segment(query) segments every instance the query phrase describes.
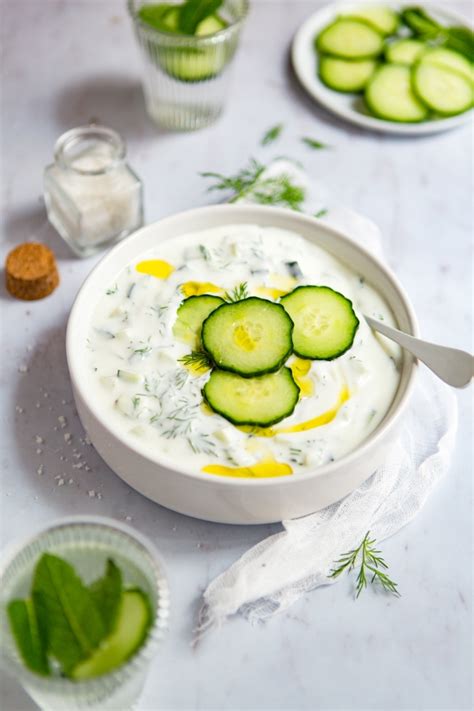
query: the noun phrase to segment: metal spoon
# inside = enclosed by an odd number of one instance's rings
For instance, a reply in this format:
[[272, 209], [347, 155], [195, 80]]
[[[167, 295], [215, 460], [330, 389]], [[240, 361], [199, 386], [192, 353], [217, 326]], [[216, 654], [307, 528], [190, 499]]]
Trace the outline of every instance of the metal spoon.
[[431, 343], [414, 337], [389, 326], [368, 316], [363, 316], [371, 328], [397, 343], [421, 361], [442, 380], [452, 386], [459, 388], [466, 387], [474, 376], [474, 357], [464, 351]]

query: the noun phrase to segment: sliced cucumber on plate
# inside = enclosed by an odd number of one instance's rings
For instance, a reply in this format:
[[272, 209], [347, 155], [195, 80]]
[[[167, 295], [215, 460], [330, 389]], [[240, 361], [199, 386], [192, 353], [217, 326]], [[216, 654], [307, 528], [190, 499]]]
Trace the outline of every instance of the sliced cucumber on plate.
[[413, 81], [413, 86], [416, 93], [423, 103], [439, 115], [450, 116], [461, 113], [469, 109], [473, 104], [473, 83], [463, 75], [442, 66], [428, 63], [422, 61], [414, 68]]
[[299, 398], [300, 389], [294, 380], [290, 369], [284, 366], [278, 372], [250, 378], [245, 378], [235, 374], [217, 369], [213, 371], [203, 390], [203, 394], [208, 404], [216, 413], [220, 414], [235, 425], [253, 425], [265, 427], [275, 424], [293, 413]]
[[474, 64], [464, 56], [452, 50], [441, 47], [434, 47], [426, 50], [419, 60], [424, 64], [431, 64], [455, 71], [461, 74], [471, 81], [474, 81]]
[[376, 61], [372, 59], [359, 60], [353, 61], [327, 55], [321, 56], [319, 64], [319, 75], [324, 84], [330, 88], [342, 92], [347, 92], [349, 93], [362, 91], [373, 74], [377, 65]]
[[365, 99], [368, 107], [374, 115], [382, 119], [400, 122], [419, 122], [425, 120], [429, 114], [429, 109], [418, 97], [415, 93], [412, 86], [412, 75], [410, 67], [403, 65], [387, 64], [380, 67], [369, 82], [365, 91]]
[[347, 59], [364, 59], [378, 56], [383, 51], [383, 36], [365, 21], [351, 18], [340, 18], [324, 29], [318, 36], [316, 40], [316, 47], [320, 52]]
[[417, 59], [426, 52], [426, 44], [418, 40], [408, 38], [404, 39], [401, 39], [388, 44], [385, 51], [385, 59], [390, 63], [409, 65], [414, 64]]
[[400, 16], [390, 8], [385, 6], [369, 6], [362, 6], [356, 10], [352, 10], [346, 14], [353, 18], [364, 20], [371, 25], [379, 32], [384, 35], [391, 35], [396, 32], [400, 23]]

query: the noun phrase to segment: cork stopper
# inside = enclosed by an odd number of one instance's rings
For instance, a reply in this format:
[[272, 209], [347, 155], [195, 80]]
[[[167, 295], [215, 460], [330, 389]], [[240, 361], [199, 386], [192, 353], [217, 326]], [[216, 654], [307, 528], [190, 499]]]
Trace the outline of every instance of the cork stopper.
[[6, 287], [9, 293], [16, 298], [26, 300], [36, 300], [44, 298], [53, 292], [59, 283], [59, 278], [54, 253], [46, 246], [40, 243], [30, 242], [19, 245], [8, 254], [5, 265]]

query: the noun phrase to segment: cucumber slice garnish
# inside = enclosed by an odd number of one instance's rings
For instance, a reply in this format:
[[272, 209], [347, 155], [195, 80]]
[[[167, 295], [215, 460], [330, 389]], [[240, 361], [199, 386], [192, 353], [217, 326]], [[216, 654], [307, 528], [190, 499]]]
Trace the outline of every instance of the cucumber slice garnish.
[[138, 589], [124, 591], [120, 608], [114, 631], [106, 638], [95, 652], [87, 659], [75, 667], [71, 674], [72, 679], [81, 680], [106, 674], [127, 661], [139, 648], [143, 643], [147, 635], [152, 619], [152, 615], [148, 599], [142, 591]]
[[390, 35], [395, 33], [399, 27], [400, 21], [399, 15], [390, 8], [383, 6], [368, 6], [364, 7], [360, 7], [359, 9], [350, 11], [347, 15], [348, 16], [366, 21], [376, 30], [384, 35]]
[[324, 84], [330, 88], [340, 92], [358, 92], [363, 90], [375, 70], [377, 63], [373, 60], [349, 60], [328, 56], [321, 56], [319, 64], [319, 75]]
[[366, 22], [362, 20], [347, 18], [341, 18], [328, 26], [320, 33], [316, 40], [316, 47], [320, 52], [348, 59], [363, 59], [375, 57], [383, 51], [383, 36]]
[[293, 323], [283, 307], [279, 304], [256, 297], [250, 297], [237, 302], [220, 306], [204, 321], [201, 335], [203, 347], [213, 360], [217, 367], [248, 377], [277, 371], [292, 351], [292, 339]]
[[430, 109], [443, 116], [450, 116], [462, 113], [473, 106], [473, 83], [463, 75], [450, 69], [433, 64], [421, 62], [413, 69], [413, 85], [416, 93], [419, 97]]
[[203, 390], [203, 394], [210, 407], [217, 413], [236, 425], [252, 425], [265, 427], [275, 424], [292, 414], [298, 401], [300, 391], [294, 380], [290, 369], [284, 366], [278, 372], [251, 378], [245, 378], [235, 374], [217, 369], [213, 371]]
[[219, 16], [220, 15], [215, 14], [208, 17], [203, 20], [198, 26], [195, 33], [198, 36], [206, 36], [214, 34], [224, 29], [228, 26], [228, 23]]
[[315, 360], [332, 360], [346, 352], [352, 345], [359, 323], [350, 300], [329, 287], [321, 286], [300, 286], [281, 299], [281, 303], [290, 316], [294, 323], [293, 340], [294, 353], [300, 357]]
[[407, 38], [409, 39], [402, 39], [389, 44], [385, 51], [385, 56], [388, 62], [397, 64], [412, 65], [426, 50], [426, 44], [420, 41]]
[[200, 343], [200, 336], [203, 322], [216, 308], [225, 303], [223, 299], [217, 296], [210, 295], [190, 296], [182, 302], [177, 311], [177, 319], [173, 327], [173, 333], [176, 338], [197, 348]]
[[427, 107], [418, 97], [413, 90], [411, 68], [405, 65], [387, 64], [377, 69], [368, 84], [365, 91], [365, 99], [368, 107], [374, 115], [381, 119], [399, 122], [419, 122], [426, 119], [429, 112]]
[[464, 56], [452, 50], [441, 47], [428, 49], [421, 57], [420, 60], [422, 64], [431, 64], [455, 71], [465, 76], [469, 80], [474, 81], [474, 64]]

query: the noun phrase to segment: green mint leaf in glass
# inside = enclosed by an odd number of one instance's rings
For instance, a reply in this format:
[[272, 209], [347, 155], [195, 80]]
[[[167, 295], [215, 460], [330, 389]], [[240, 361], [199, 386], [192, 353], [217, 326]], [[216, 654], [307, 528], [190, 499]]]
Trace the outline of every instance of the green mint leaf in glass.
[[40, 629], [36, 615], [34, 606], [31, 599], [22, 600], [17, 599], [11, 601], [7, 607], [7, 611], [10, 627], [21, 657], [26, 666], [32, 671], [41, 675], [46, 676], [50, 675], [50, 670], [46, 652], [46, 643], [44, 631]]
[[300, 140], [311, 149], [316, 150], [323, 149], [328, 147], [327, 145], [321, 142], [316, 140], [309, 137], [304, 137]]
[[110, 633], [114, 627], [117, 617], [122, 597], [123, 588], [122, 583], [122, 574], [120, 570], [112, 559], [108, 559], [107, 562], [105, 574], [88, 587], [97, 608], [101, 615], [106, 629], [106, 634]]
[[82, 660], [90, 656], [106, 635], [106, 628], [89, 589], [85, 586], [71, 565], [57, 556], [46, 553], [42, 555], [35, 569], [32, 586], [32, 596], [40, 628], [47, 630], [47, 650], [60, 664], [66, 674]]
[[265, 146], [277, 140], [281, 133], [283, 129], [283, 124], [277, 124], [266, 132], [262, 138], [261, 143], [262, 146]]
[[194, 35], [199, 24], [208, 17], [216, 12], [222, 4], [224, 0], [188, 0], [179, 8], [178, 24], [180, 33], [190, 35]]

